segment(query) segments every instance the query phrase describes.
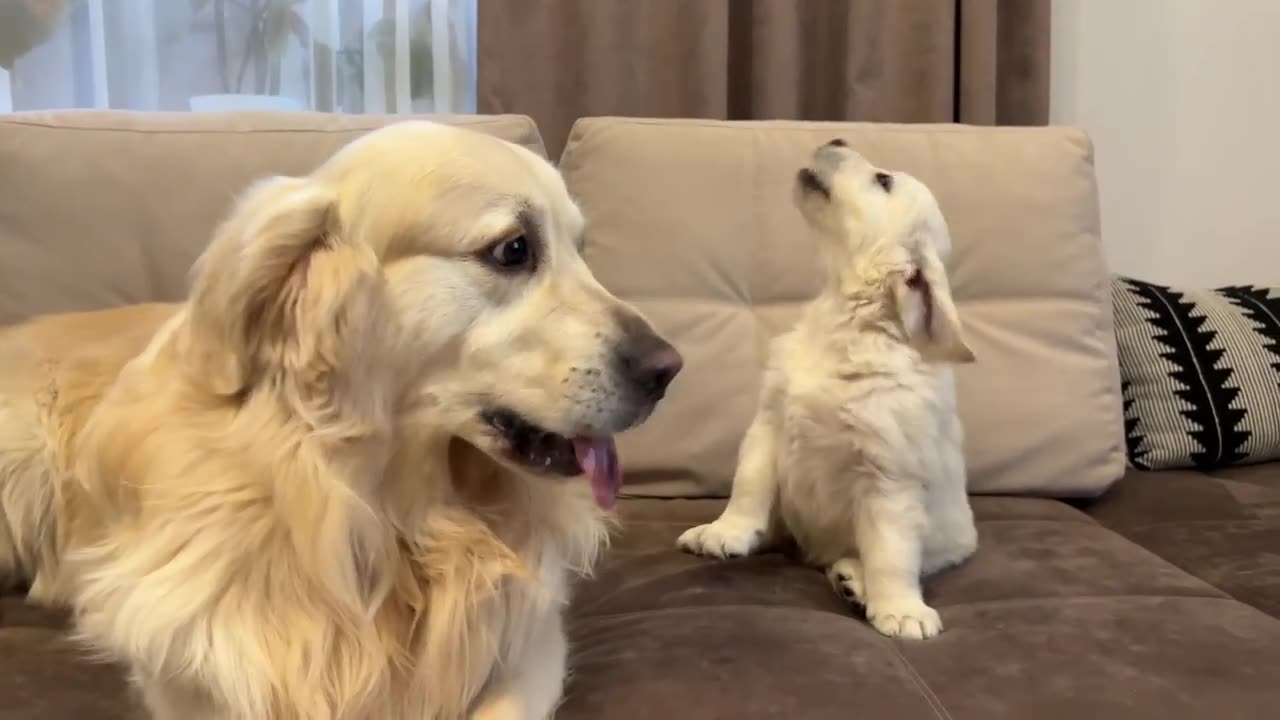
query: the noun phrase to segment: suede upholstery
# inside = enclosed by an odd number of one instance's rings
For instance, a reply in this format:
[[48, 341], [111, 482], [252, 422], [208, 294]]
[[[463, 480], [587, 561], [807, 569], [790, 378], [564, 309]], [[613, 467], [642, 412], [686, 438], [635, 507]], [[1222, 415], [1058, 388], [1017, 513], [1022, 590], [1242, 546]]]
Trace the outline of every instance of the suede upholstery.
[[[747, 559], [718, 562], [686, 555], [674, 549], [674, 538], [684, 527], [713, 518], [724, 505], [718, 500], [625, 499], [615, 543], [597, 577], [580, 587], [570, 616], [574, 677], [558, 720], [831, 718], [922, 719], [1041, 718], [1071, 720], [1198, 720], [1215, 717], [1263, 720], [1274, 716], [1280, 661], [1280, 595], [1274, 584], [1279, 513], [1254, 518], [1257, 543], [1232, 547], [1245, 521], [1204, 503], [1223, 479], [1190, 473], [1170, 477], [1176, 487], [1148, 503], [1143, 496], [1163, 474], [1131, 474], [1088, 513], [1053, 500], [995, 497], [975, 498], [982, 548], [972, 562], [929, 581], [926, 595], [942, 614], [947, 630], [932, 642], [897, 642], [881, 637], [831, 591], [821, 572], [798, 563], [786, 548]], [[118, 669], [87, 662], [62, 633], [63, 615], [24, 606], [18, 598], [5, 598], [0, 626], [0, 700], [25, 720], [128, 719], [131, 703]], [[1181, 527], [1144, 548], [1096, 521], [1124, 527], [1124, 517], [1142, 517], [1142, 527]], [[1280, 488], [1280, 469], [1272, 468], [1241, 483]], [[1190, 527], [1205, 527], [1204, 535], [1185, 534]]]
[[[1103, 311], [1088, 294], [1102, 285], [1090, 154], [1084, 138], [1073, 132], [903, 128], [846, 125], [841, 131], [945, 179], [956, 217], [960, 294], [987, 356], [1007, 359], [997, 372], [970, 368], [966, 411], [987, 481], [975, 502], [981, 546], [972, 560], [927, 582], [926, 598], [940, 610], [946, 630], [930, 642], [892, 641], [879, 635], [829, 588], [821, 571], [803, 566], [785, 546], [750, 558], [719, 562], [679, 553], [673, 544], [680, 531], [718, 515], [724, 498], [627, 498], [614, 541], [595, 577], [580, 584], [569, 612], [572, 677], [558, 720], [793, 720], [1024, 720], [1263, 720], [1276, 718], [1280, 701], [1280, 463], [1216, 472], [1130, 472], [1097, 499], [1067, 501], [1027, 495], [1100, 493], [1119, 473], [1120, 407], [1110, 396]], [[187, 265], [236, 186], [261, 173], [305, 171], [346, 140], [387, 119], [316, 116], [139, 116], [72, 112], [0, 118], [0, 297], [0, 323], [52, 311], [180, 296]], [[632, 445], [655, 478], [628, 478], [632, 495], [711, 491], [698, 469], [722, 479], [731, 472], [733, 433], [714, 424], [743, 422], [741, 397], [751, 398], [756, 341], [782, 325], [811, 277], [800, 267], [758, 277], [767, 303], [737, 302], [715, 282], [740, 283], [746, 275], [715, 271], [753, 231], [721, 236], [727, 256], [695, 232], [657, 254], [651, 246], [626, 247], [625, 236], [644, 224], [672, 220], [606, 197], [646, 190], [623, 157], [654, 165], [647, 192], [666, 193], [665, 160], [696, 153], [734, 169], [732, 137], [779, 168], [833, 128], [811, 124], [711, 127], [674, 124], [676, 136], [665, 140], [658, 124], [601, 122], [581, 129], [566, 173], [598, 228], [588, 239], [588, 257], [606, 284], [656, 313], [664, 330], [705, 345], [691, 355], [727, 360], [734, 372], [707, 372], [672, 389], [686, 398], [655, 415], [654, 428]], [[18, 588], [0, 599], [0, 720], [121, 720], [140, 717], [120, 668], [93, 662], [68, 638], [64, 613], [26, 605]], [[1057, 273], [1061, 298], [984, 300], [992, 276], [1034, 287], [1033, 272]], [[1038, 368], [1044, 378], [1075, 378], [1065, 385], [1009, 392], [999, 381], [1020, 353], [1058, 364]], [[1004, 189], [975, 211], [955, 158], [962, 155], [1000, 174]], [[542, 143], [527, 117], [453, 119], [539, 149]], [[740, 323], [702, 324], [680, 314], [699, 307], [700, 292]], [[1044, 312], [1056, 302], [1093, 340], [1078, 345]], [[1019, 243], [1017, 267], [994, 267], [1001, 253], [982, 243]], [[741, 199], [709, 205], [705, 197], [684, 209], [732, 215]], [[85, 159], [74, 174], [48, 159], [55, 148]], [[689, 262], [676, 273], [658, 258], [678, 250]], [[699, 268], [708, 269], [701, 285], [670, 289]], [[1009, 148], [997, 162], [984, 155], [985, 142]], [[786, 225], [773, 206], [753, 209]], [[644, 152], [629, 155], [612, 142], [630, 143]], [[657, 232], [633, 241], [673, 242]], [[1021, 204], [1005, 197], [1030, 184]], [[205, 173], [182, 184], [189, 166]], [[1068, 253], [1049, 263], [1040, 250]]]
[[1184, 570], [1223, 590], [1233, 597], [1280, 618], [1280, 465], [1273, 463], [1220, 470], [1209, 474], [1187, 471], [1133, 472], [1112, 492], [1097, 501], [1091, 509], [1097, 520]]
[[574, 612], [576, 682], [565, 709], [567, 718], [852, 718], [1163, 718], [1272, 718], [1280, 669], [1280, 621], [1231, 598], [1225, 590], [1182, 571], [1060, 501], [985, 497], [975, 499], [982, 548], [971, 563], [931, 580], [925, 595], [941, 612], [947, 630], [933, 642], [893, 642], [879, 636], [831, 592], [821, 572], [802, 567], [784, 552], [723, 562], [690, 557], [673, 549], [673, 537], [690, 524], [714, 518], [723, 504], [712, 500], [631, 500], [624, 507], [625, 524], [603, 572], [581, 591]]

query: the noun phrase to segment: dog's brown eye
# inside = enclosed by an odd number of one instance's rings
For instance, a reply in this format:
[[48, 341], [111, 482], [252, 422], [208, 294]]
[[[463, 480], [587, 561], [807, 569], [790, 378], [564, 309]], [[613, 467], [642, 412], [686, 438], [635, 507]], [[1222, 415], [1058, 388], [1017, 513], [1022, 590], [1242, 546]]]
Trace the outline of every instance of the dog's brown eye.
[[488, 251], [488, 259], [492, 265], [505, 270], [516, 270], [524, 268], [530, 265], [533, 259], [533, 253], [529, 241], [525, 236], [521, 235], [495, 244]]
[[876, 172], [874, 176], [875, 182], [887, 193], [891, 192], [893, 187], [893, 178], [890, 174], [882, 172]]

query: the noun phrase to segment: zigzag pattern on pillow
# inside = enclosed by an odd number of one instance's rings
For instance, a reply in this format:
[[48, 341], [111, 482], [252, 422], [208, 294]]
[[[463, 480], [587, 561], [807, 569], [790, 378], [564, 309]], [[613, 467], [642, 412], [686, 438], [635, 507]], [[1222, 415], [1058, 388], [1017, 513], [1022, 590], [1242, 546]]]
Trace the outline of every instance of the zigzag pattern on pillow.
[[1116, 274], [1112, 280], [1112, 294], [1121, 376], [1128, 461], [1140, 469], [1196, 468], [1202, 470], [1280, 459], [1280, 290], [1245, 285], [1203, 289], [1172, 288]]

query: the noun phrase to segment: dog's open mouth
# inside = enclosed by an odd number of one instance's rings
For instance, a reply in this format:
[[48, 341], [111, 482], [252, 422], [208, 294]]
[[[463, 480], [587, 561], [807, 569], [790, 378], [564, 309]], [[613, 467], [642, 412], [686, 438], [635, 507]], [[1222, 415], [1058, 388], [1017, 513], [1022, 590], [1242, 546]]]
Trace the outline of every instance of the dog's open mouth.
[[621, 483], [621, 472], [615, 442], [611, 436], [594, 437], [582, 436], [570, 438], [545, 430], [512, 411], [501, 409], [485, 412], [483, 418], [505, 442], [508, 456], [513, 460], [536, 471], [563, 476], [585, 475], [590, 481], [596, 502], [603, 508], [608, 509], [614, 505]]

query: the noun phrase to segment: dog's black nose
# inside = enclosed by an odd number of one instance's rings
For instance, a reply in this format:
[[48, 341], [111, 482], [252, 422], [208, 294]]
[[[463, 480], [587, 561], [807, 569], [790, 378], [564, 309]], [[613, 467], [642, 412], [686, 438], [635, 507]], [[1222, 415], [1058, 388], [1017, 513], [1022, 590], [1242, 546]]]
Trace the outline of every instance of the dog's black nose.
[[827, 143], [828, 146], [847, 147], [846, 141], [840, 138], [836, 138], [831, 140]]
[[662, 398], [667, 388], [683, 368], [683, 358], [672, 345], [662, 338], [640, 317], [628, 314], [621, 319], [623, 338], [616, 352], [617, 365], [623, 377], [645, 396], [656, 400]]
[[629, 366], [628, 370], [633, 382], [648, 396], [661, 399], [668, 387], [683, 367], [683, 359], [675, 348], [663, 342], [663, 346], [648, 353], [624, 360]]

